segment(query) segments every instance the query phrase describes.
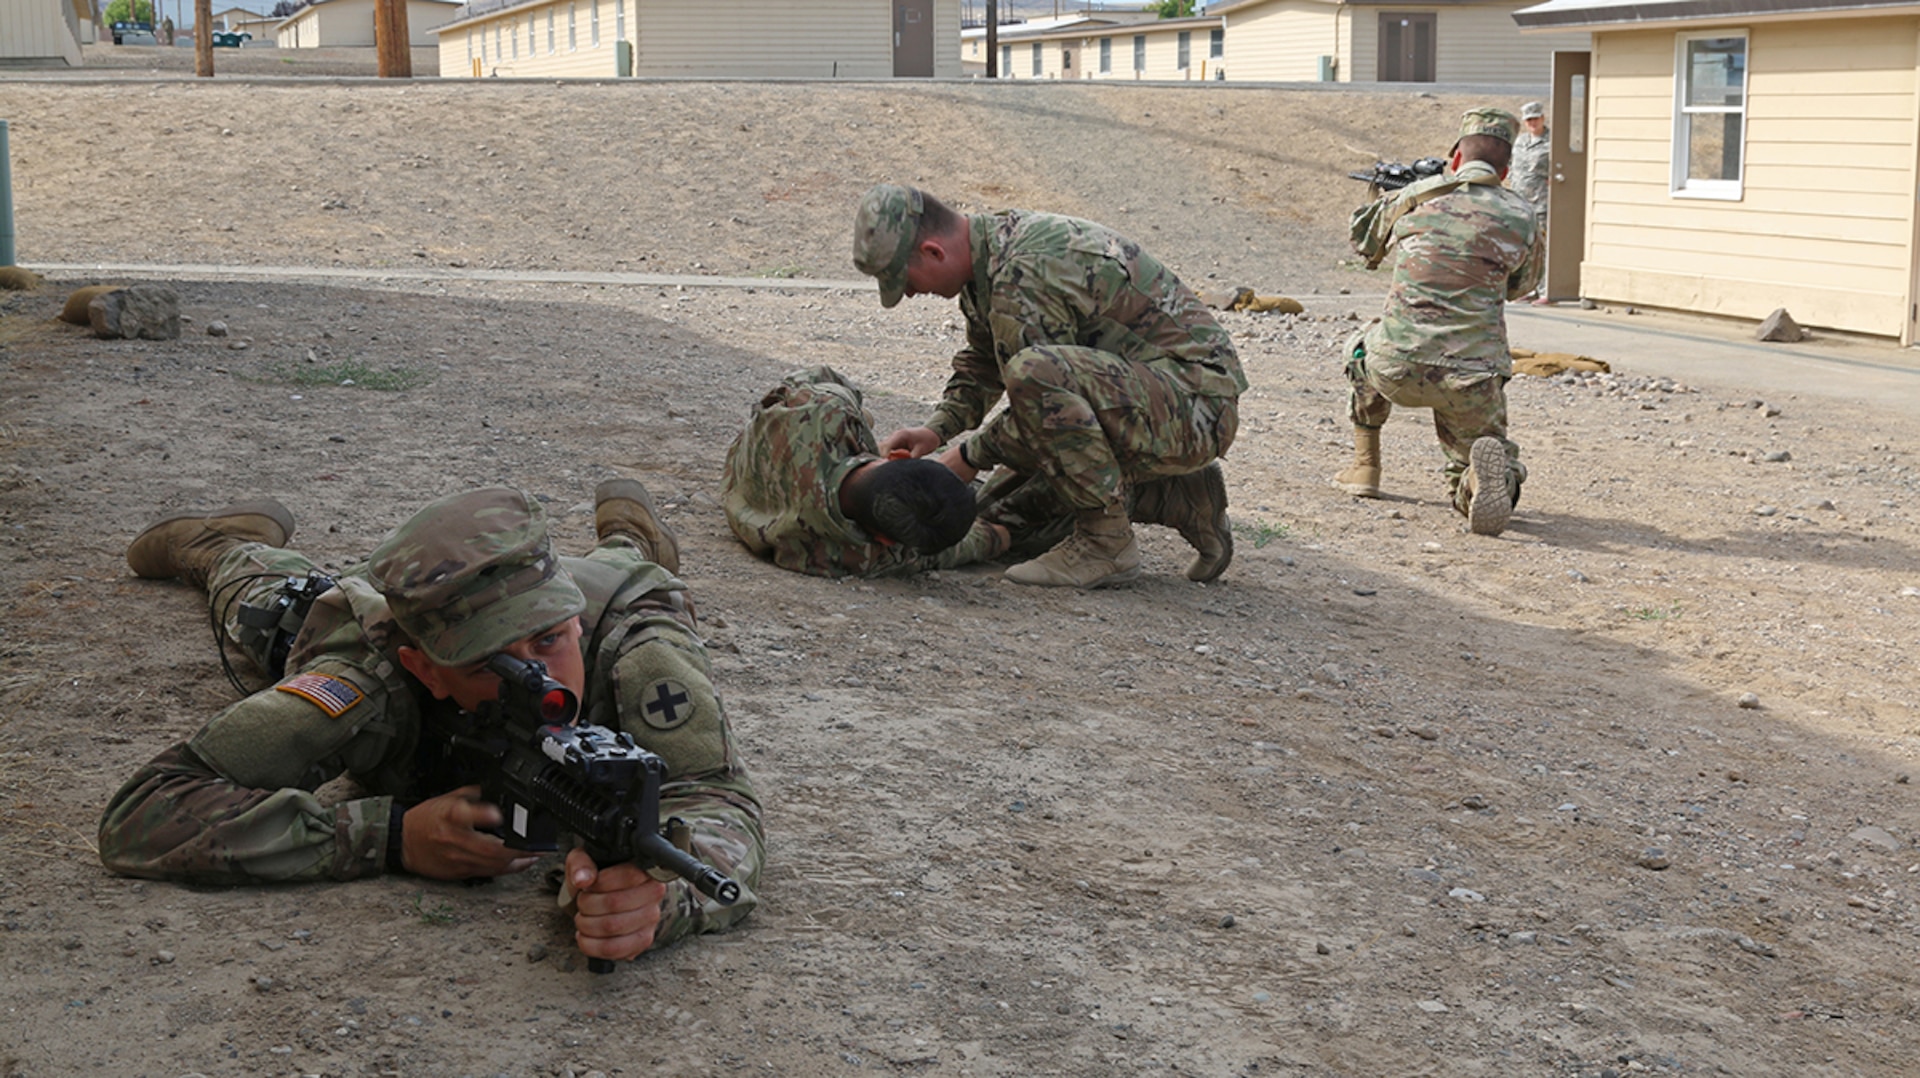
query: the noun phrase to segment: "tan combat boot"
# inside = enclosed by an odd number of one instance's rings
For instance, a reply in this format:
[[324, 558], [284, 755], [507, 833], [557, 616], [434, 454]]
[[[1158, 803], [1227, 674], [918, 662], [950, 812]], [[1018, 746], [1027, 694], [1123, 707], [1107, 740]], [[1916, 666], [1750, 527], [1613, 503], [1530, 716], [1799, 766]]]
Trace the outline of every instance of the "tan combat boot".
[[597, 537], [603, 540], [616, 534], [631, 539], [650, 560], [676, 575], [679, 569], [678, 545], [674, 533], [661, 521], [648, 491], [638, 480], [626, 478], [604, 480], [595, 489], [595, 527]]
[[1018, 583], [1045, 586], [1092, 588], [1134, 580], [1140, 573], [1140, 558], [1137, 544], [1123, 509], [1089, 510], [1076, 513], [1074, 533], [1045, 554], [1006, 569], [1005, 578]]
[[140, 577], [152, 579], [179, 578], [204, 589], [209, 573], [220, 556], [241, 543], [258, 542], [274, 547], [284, 547], [296, 528], [293, 516], [284, 506], [270, 498], [240, 502], [208, 513], [175, 515], [148, 526], [130, 544], [125, 555], [130, 568]]
[[1456, 505], [1467, 518], [1470, 531], [1475, 534], [1492, 536], [1500, 534], [1508, 524], [1512, 511], [1509, 481], [1509, 462], [1505, 447], [1500, 439], [1488, 436], [1475, 440], [1470, 449], [1469, 468], [1461, 475], [1461, 486]]
[[1379, 483], [1381, 476], [1380, 429], [1354, 426], [1355, 462], [1334, 477], [1334, 484], [1345, 492], [1356, 497], [1377, 498], [1380, 493]]
[[1176, 528], [1198, 554], [1186, 571], [1187, 579], [1205, 583], [1218, 578], [1230, 564], [1233, 553], [1233, 540], [1227, 512], [1227, 498], [1221, 466], [1217, 460], [1200, 471], [1137, 484], [1131, 518], [1137, 522], [1160, 524]]

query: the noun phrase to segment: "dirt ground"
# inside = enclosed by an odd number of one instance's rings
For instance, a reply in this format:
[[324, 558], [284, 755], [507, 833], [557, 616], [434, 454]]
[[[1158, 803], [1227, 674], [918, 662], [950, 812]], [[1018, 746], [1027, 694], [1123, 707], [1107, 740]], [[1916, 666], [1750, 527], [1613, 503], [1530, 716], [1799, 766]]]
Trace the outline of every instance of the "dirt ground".
[[[1431, 432], [1417, 413], [1387, 427], [1387, 499], [1355, 502], [1326, 485], [1346, 452], [1337, 344], [1380, 298], [1342, 244], [1351, 166], [1444, 149], [1462, 98], [1245, 89], [1076, 86], [190, 82], [0, 82], [0, 115], [11, 119], [21, 261], [308, 265], [392, 271], [364, 285], [179, 280], [187, 333], [177, 342], [103, 342], [50, 320], [78, 275], [0, 301], [0, 1075], [1110, 1075], [1909, 1075], [1918, 1045], [1914, 786], [1920, 586], [1915, 459], [1908, 414], [1807, 393], [1760, 401], [1737, 385], [1677, 385], [1616, 354], [1613, 375], [1515, 380], [1511, 413], [1534, 474], [1508, 533], [1469, 537], [1444, 503]], [[747, 925], [593, 977], [532, 877], [469, 888], [396, 877], [339, 885], [210, 890], [112, 877], [96, 861], [94, 821], [120, 779], [230, 701], [196, 593], [129, 577], [123, 547], [157, 513], [268, 493], [295, 510], [303, 550], [345, 566], [425, 500], [478, 483], [512, 482], [549, 497], [564, 546], [587, 548], [594, 482], [615, 473], [644, 479], [679, 532], [728, 710], [766, 801], [770, 851], [762, 908]], [[803, 578], [759, 564], [732, 539], [716, 500], [720, 461], [754, 397], [795, 364], [828, 362], [865, 383], [882, 430], [923, 418], [960, 336], [956, 311], [929, 298], [883, 312], [871, 291], [804, 289], [782, 278], [848, 279], [847, 226], [858, 192], [877, 178], [921, 181], [971, 207], [1018, 203], [1099, 216], [1147, 241], [1192, 283], [1242, 283], [1306, 300], [1305, 316], [1225, 314], [1253, 383], [1227, 470], [1239, 550], [1217, 585], [1187, 583], [1179, 536], [1143, 528], [1148, 573], [1138, 586], [1086, 594], [1015, 587], [990, 567], [880, 583]], [[420, 266], [764, 275], [762, 288], [633, 287], [409, 279]]]

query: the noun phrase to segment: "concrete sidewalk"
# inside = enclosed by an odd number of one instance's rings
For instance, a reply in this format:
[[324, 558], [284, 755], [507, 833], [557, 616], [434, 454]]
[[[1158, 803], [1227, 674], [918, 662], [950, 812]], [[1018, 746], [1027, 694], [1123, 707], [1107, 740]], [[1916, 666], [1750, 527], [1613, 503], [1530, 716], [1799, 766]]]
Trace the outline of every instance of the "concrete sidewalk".
[[1757, 324], [1717, 321], [1681, 315], [1646, 313], [1626, 314], [1620, 309], [1583, 310], [1572, 306], [1509, 305], [1508, 315], [1511, 344], [1539, 352], [1571, 352], [1607, 362], [1617, 374], [1663, 376], [1733, 397], [1769, 398], [1790, 394], [1813, 395], [1863, 402], [1920, 417], [1920, 353], [1883, 340], [1820, 334], [1798, 344], [1761, 343], [1752, 337]]

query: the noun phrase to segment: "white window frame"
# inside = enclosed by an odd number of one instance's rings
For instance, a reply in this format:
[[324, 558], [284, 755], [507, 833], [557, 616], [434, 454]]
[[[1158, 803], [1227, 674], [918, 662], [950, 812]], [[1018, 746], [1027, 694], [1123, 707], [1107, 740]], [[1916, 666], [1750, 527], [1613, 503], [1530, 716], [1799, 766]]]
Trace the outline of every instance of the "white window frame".
[[1137, 75], [1143, 73], [1146, 69], [1146, 35], [1133, 35], [1133, 70]]
[[1031, 46], [1031, 73], [1033, 78], [1040, 78], [1044, 72], [1044, 52], [1042, 43], [1034, 42]]
[[1014, 78], [1012, 67], [1012, 51], [1013, 47], [1010, 43], [1000, 45], [1001, 57], [999, 67], [999, 77], [1006, 78]]
[[570, 3], [567, 24], [568, 36], [568, 49], [569, 53], [577, 51], [577, 2]]
[[[1743, 196], [1744, 174], [1747, 163], [1745, 147], [1748, 125], [1748, 105], [1751, 95], [1751, 53], [1749, 32], [1743, 28], [1676, 34], [1673, 123], [1671, 155], [1670, 193], [1671, 197], [1731, 201], [1739, 201]], [[1694, 42], [1732, 38], [1741, 40], [1742, 70], [1740, 102], [1738, 106], [1693, 106], [1686, 102], [1691, 70], [1687, 62], [1689, 45]], [[1739, 116], [1738, 175], [1731, 179], [1689, 178], [1691, 143], [1689, 136], [1693, 116], [1730, 114]]]
[[1099, 41], [1099, 65], [1098, 69], [1101, 74], [1112, 74], [1112, 37], [1101, 37]]
[[1176, 41], [1176, 69], [1183, 71], [1189, 69], [1191, 65], [1191, 31], [1178, 31]]
[[1224, 59], [1224, 29], [1214, 28], [1209, 31], [1209, 59]]
[[601, 44], [599, 5], [598, 0], [594, 0], [589, 9], [590, 47], [597, 49]]
[[556, 53], [556, 13], [554, 8], [550, 7], [547, 10], [547, 54], [551, 56]]
[[625, 0], [615, 0], [615, 41], [623, 41], [626, 37], [626, 17]]

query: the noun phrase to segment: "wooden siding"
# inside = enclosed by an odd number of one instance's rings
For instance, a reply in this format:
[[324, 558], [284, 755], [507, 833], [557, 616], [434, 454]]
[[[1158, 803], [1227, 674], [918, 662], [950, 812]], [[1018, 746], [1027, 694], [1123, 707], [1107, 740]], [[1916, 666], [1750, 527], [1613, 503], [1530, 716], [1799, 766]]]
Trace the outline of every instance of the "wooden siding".
[[[303, 9], [279, 24], [275, 37], [279, 48], [345, 47], [372, 47], [376, 44], [374, 28], [374, 0], [328, 0]], [[434, 29], [451, 20], [457, 9], [456, 4], [410, 1], [407, 6], [409, 42], [412, 47], [431, 47], [438, 44]]]
[[1582, 271], [1582, 293], [1594, 299], [1757, 319], [1784, 305], [1804, 324], [1896, 337], [1904, 334], [1911, 285], [1920, 19], [1890, 18], [1761, 23], [1749, 27], [1745, 171], [1738, 201], [1674, 197], [1671, 183], [1676, 30], [1601, 33], [1594, 53], [1588, 226]]
[[[807, 5], [750, 0], [710, 0], [692, 5], [661, 0], [623, 0], [625, 37], [633, 46], [633, 75], [647, 77], [797, 77], [892, 78], [893, 66], [891, 7], [858, 0], [829, 0]], [[486, 33], [482, 74], [503, 77], [616, 78], [619, 11], [615, 0], [557, 0], [511, 8], [462, 23], [439, 36], [440, 71], [443, 77], [472, 77], [474, 60], [482, 58], [481, 32]], [[959, 0], [934, 0], [935, 77], [960, 76]], [[570, 8], [575, 12], [577, 40], [570, 50], [566, 24]], [[599, 45], [592, 44], [592, 13], [599, 13]], [[546, 22], [552, 13], [555, 46], [548, 50]], [[534, 48], [527, 48], [529, 21], [534, 29]]]
[[1320, 56], [1336, 58], [1335, 79], [1342, 77], [1343, 59], [1341, 8], [1315, 0], [1282, 0], [1282, 2], [1254, 7], [1243, 13], [1227, 13], [1227, 78], [1231, 81], [1314, 81], [1319, 78]]
[[[1210, 31], [1218, 26], [1217, 22], [1212, 26], [1190, 24], [1182, 27], [1160, 28], [1151, 23], [1115, 26], [1089, 34], [1076, 45], [1077, 77], [1108, 80], [1200, 81], [1203, 77], [1213, 80], [1216, 63], [1210, 59]], [[1099, 72], [1099, 43], [1101, 38], [1112, 38], [1111, 72]], [[1046, 78], [1060, 78], [1060, 56], [1056, 41], [1048, 50]], [[1184, 31], [1190, 35], [1189, 66], [1183, 70], [1178, 64], [1178, 34]], [[1145, 37], [1144, 69], [1136, 71], [1134, 64], [1135, 36]], [[1016, 46], [1015, 59], [1019, 77], [1030, 77], [1030, 60], [1022, 64], [1024, 54]]]
[[1472, 82], [1545, 85], [1551, 80], [1551, 54], [1556, 50], [1589, 50], [1591, 35], [1581, 32], [1520, 35], [1511, 13], [1529, 4], [1530, 0], [1433, 8], [1414, 3], [1403, 6], [1346, 8], [1351, 21], [1347, 55], [1342, 58], [1339, 81], [1371, 82], [1378, 80], [1379, 19], [1385, 13], [1430, 12], [1435, 14], [1435, 73], [1437, 82]]
[[[439, 69], [442, 77], [472, 77], [477, 67], [482, 77], [612, 78], [618, 76], [616, 34], [619, 19], [615, 0], [559, 0], [553, 3], [522, 6], [467, 23], [439, 35]], [[627, 32], [632, 33], [635, 0], [624, 0]], [[594, 39], [594, 19], [597, 10], [599, 21], [598, 44]], [[569, 38], [569, 18], [573, 18], [573, 37]]]
[[60, 61], [70, 66], [81, 66], [80, 44], [63, 17], [63, 0], [0, 0], [0, 61]]

